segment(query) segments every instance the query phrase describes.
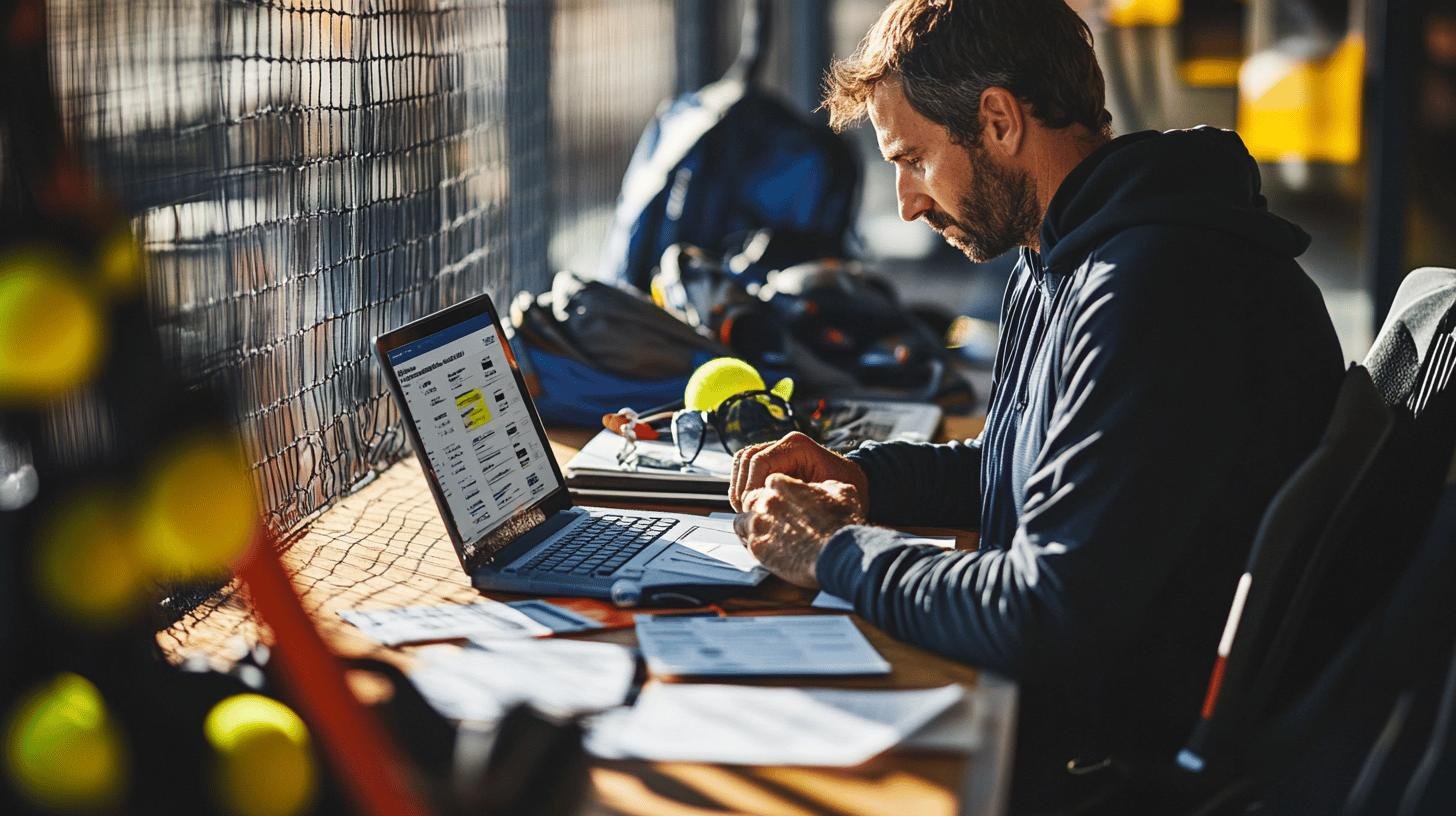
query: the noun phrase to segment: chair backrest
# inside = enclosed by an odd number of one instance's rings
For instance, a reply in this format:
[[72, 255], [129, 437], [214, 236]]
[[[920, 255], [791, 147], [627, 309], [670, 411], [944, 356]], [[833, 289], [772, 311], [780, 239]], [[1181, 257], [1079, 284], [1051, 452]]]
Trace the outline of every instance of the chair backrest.
[[1272, 812], [1370, 814], [1456, 813], [1456, 640], [1456, 616], [1450, 613], [1450, 598], [1456, 595], [1456, 478], [1456, 468], [1451, 470], [1421, 544], [1383, 605], [1362, 626], [1297, 703], [1281, 714], [1254, 760], [1271, 784], [1267, 798]]
[[1451, 346], [1439, 344], [1440, 336], [1451, 331], [1450, 322], [1456, 314], [1456, 269], [1427, 267], [1412, 271], [1402, 282], [1386, 319], [1363, 363], [1389, 405], [1406, 404], [1421, 393], [1416, 384], [1444, 351], [1448, 375], [1449, 373]]
[[1350, 368], [1323, 441], [1277, 495], [1266, 512], [1231, 608], [1198, 726], [1178, 760], [1186, 769], [1201, 770], [1208, 761], [1244, 752], [1252, 736], [1301, 697], [1349, 646], [1352, 636], [1383, 610], [1405, 575], [1434, 514], [1456, 446], [1456, 333], [1456, 270], [1425, 267], [1408, 275], [1363, 366]]
[[1304, 623], [1304, 612], [1333, 554], [1341, 551], [1353, 519], [1363, 512], [1378, 470], [1379, 457], [1395, 425], [1392, 414], [1364, 367], [1352, 366], [1345, 377], [1325, 433], [1317, 447], [1274, 497], [1261, 522], [1244, 574], [1239, 579], [1197, 727], [1177, 761], [1187, 770], [1198, 771], [1236, 749], [1267, 713], [1268, 704], [1283, 670], [1289, 643]]

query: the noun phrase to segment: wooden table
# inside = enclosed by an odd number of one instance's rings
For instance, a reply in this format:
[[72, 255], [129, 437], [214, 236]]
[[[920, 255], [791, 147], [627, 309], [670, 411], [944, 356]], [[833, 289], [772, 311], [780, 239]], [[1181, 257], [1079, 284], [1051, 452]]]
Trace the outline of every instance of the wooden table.
[[[1011, 685], [982, 677], [976, 670], [890, 638], [856, 617], [856, 622], [894, 669], [888, 677], [816, 681], [816, 685], [881, 688], [928, 688], [954, 682], [976, 691], [974, 704], [987, 706], [985, 746], [971, 758], [945, 752], [895, 750], [853, 769], [725, 766], [683, 763], [601, 761], [593, 766], [594, 799], [587, 812], [652, 816], [656, 814], [941, 814], [956, 813], [1000, 813], [1008, 785], [1015, 691]], [[480, 597], [461, 568], [417, 463], [412, 458], [395, 465], [315, 519], [282, 556], [304, 603], [329, 645], [344, 656], [373, 656], [408, 664], [410, 650], [379, 647], [337, 616], [342, 609], [471, 602]], [[199, 652], [223, 663], [268, 636], [253, 619], [243, 593], [233, 587], [157, 636], [162, 647], [174, 659]], [[724, 604], [732, 612], [804, 609], [813, 594], [773, 579], [750, 596]], [[565, 462], [591, 434], [581, 431], [551, 433], [557, 461]], [[592, 638], [632, 644], [632, 630], [621, 629], [592, 634]], [[980, 430], [974, 420], [950, 420], [951, 435], [969, 436]], [[974, 537], [961, 533], [957, 546], [973, 546]]]

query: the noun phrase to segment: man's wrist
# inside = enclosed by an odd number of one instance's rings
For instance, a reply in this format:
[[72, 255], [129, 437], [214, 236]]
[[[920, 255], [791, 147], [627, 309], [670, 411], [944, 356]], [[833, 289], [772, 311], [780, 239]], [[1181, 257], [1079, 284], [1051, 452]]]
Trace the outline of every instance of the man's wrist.
[[820, 551], [813, 567], [814, 578], [823, 590], [850, 600], [871, 562], [885, 550], [905, 546], [896, 530], [864, 524], [844, 526], [831, 536]]

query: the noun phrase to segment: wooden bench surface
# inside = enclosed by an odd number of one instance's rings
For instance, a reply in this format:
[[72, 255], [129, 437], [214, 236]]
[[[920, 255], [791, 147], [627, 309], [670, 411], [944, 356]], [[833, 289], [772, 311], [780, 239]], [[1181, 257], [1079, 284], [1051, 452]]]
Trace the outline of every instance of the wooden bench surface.
[[[592, 771], [595, 800], [588, 812], [630, 814], [942, 814], [955, 812], [963, 789], [978, 800], [970, 813], [993, 807], [1004, 792], [1009, 756], [1010, 719], [1003, 710], [990, 720], [998, 725], [974, 759], [946, 752], [895, 750], [852, 769], [738, 766], [630, 761], [595, 762]], [[411, 648], [384, 648], [367, 639], [338, 616], [339, 610], [477, 601], [480, 596], [462, 570], [416, 460], [407, 459], [317, 517], [283, 554], [284, 565], [324, 638], [340, 655], [378, 657], [408, 666]], [[174, 661], [197, 652], [224, 663], [268, 636], [252, 616], [244, 593], [235, 584], [157, 636], [160, 647]], [[857, 617], [856, 623], [894, 669], [888, 677], [815, 680], [819, 686], [879, 688], [927, 688], [956, 682], [973, 691], [982, 682], [977, 670], [895, 640]], [[722, 604], [731, 613], [806, 609], [812, 593], [772, 579], [750, 596]], [[553, 450], [562, 463], [591, 435], [583, 431], [552, 432]], [[593, 633], [583, 637], [632, 644], [634, 633], [630, 628]], [[999, 683], [995, 695], [977, 695], [1005, 708], [1014, 704], [1014, 691]], [[975, 420], [951, 420], [952, 435], [960, 439], [979, 431]], [[974, 547], [974, 536], [960, 533], [958, 547]], [[700, 513], [707, 508], [659, 507]]]

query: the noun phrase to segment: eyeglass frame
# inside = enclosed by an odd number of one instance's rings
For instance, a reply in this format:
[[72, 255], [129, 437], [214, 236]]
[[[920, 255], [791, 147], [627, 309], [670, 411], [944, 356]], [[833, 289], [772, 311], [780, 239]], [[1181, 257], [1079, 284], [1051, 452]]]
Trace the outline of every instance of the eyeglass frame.
[[[706, 432], [692, 456], [684, 456], [679, 440], [678, 424], [681, 417], [696, 414], [702, 419], [706, 428], [711, 428], [717, 436], [719, 444], [730, 457], [734, 452], [728, 446], [727, 435], [722, 426], [721, 410], [729, 404], [752, 398], [767, 397], [771, 406], [782, 408], [785, 420], [798, 427], [799, 421], [791, 402], [765, 388], [732, 395], [712, 410], [696, 410], [684, 408], [673, 410], [654, 409], [646, 414], [639, 414], [631, 408], [622, 408], [616, 413], [628, 419], [615, 432], [626, 440], [616, 457], [620, 469], [635, 471], [641, 466], [663, 469], [690, 470], [706, 443]], [[669, 427], [678, 461], [674, 463], [654, 457], [641, 455], [636, 449], [638, 438], [635, 427], [639, 424], [647, 425], [664, 419], [669, 419]]]
[[740, 392], [729, 397], [712, 410], [696, 410], [682, 409], [673, 413], [671, 423], [669, 427], [673, 438], [674, 447], [685, 467], [691, 465], [701, 453], [706, 442], [707, 434], [703, 434], [698, 446], [691, 456], [685, 456], [681, 445], [678, 440], [679, 431], [678, 426], [680, 416], [695, 414], [700, 416], [705, 426], [712, 429], [717, 436], [720, 447], [731, 456], [735, 453], [728, 445], [728, 435], [723, 427], [723, 411], [729, 404], [767, 396], [770, 406], [781, 408], [785, 414], [784, 420], [798, 427], [798, 420], [793, 408], [789, 401], [767, 389], [759, 389], [751, 391]]

